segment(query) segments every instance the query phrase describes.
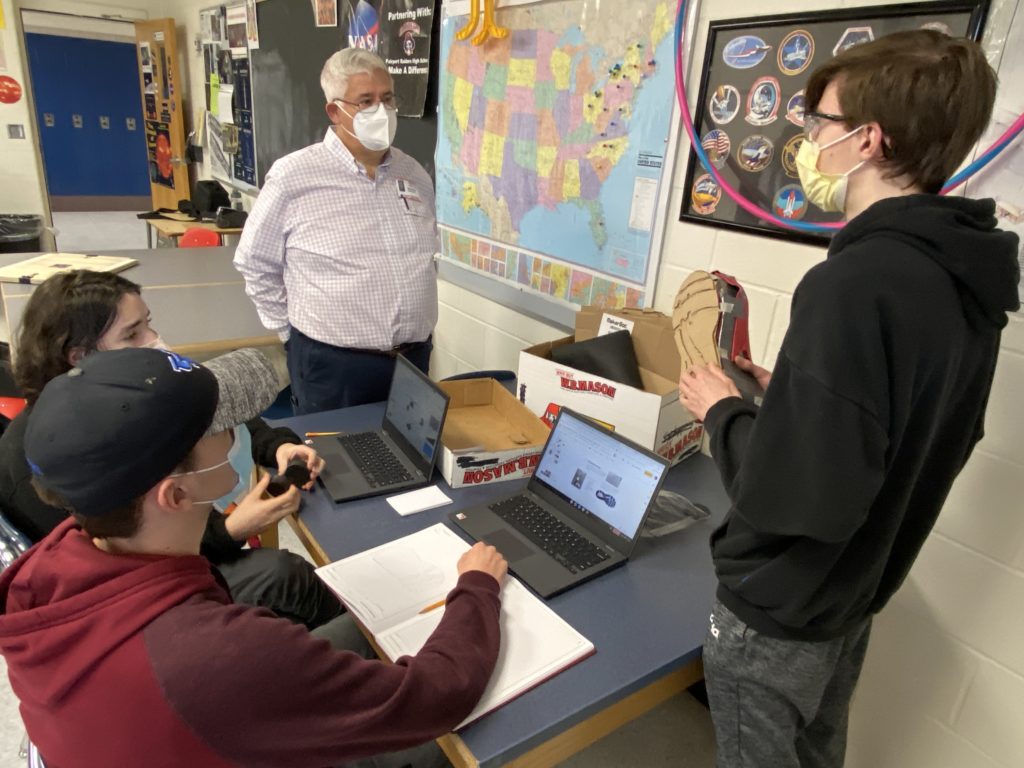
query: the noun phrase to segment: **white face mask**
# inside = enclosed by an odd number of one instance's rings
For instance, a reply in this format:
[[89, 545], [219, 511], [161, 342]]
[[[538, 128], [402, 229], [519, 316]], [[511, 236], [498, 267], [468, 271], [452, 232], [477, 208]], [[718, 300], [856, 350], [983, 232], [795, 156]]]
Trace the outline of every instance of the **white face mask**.
[[845, 208], [849, 176], [863, 166], [866, 161], [862, 161], [844, 174], [831, 174], [820, 171], [818, 165], [821, 152], [851, 137], [865, 126], [860, 126], [829, 143], [819, 147], [815, 141], [806, 136], [801, 144], [796, 157], [796, 164], [801, 184], [807, 196], [808, 201], [826, 212], [843, 212]]
[[[373, 151], [382, 151], [388, 149], [393, 141], [397, 130], [397, 110], [386, 108], [383, 103], [379, 103], [374, 107], [361, 110], [353, 114], [353, 124], [354, 132], [342, 127], [348, 133], [353, 136], [367, 149]], [[344, 105], [340, 100], [334, 100], [338, 103]]]
[[154, 340], [148, 343], [141, 345], [144, 348], [148, 348], [164, 350], [170, 350], [169, 345], [157, 334]]

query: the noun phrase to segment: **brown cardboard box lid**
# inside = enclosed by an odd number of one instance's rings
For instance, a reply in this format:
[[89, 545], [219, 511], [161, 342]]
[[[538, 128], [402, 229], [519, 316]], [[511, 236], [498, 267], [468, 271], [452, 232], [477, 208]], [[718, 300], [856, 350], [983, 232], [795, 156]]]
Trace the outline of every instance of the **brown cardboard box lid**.
[[675, 382], [679, 380], [680, 360], [673, 335], [672, 318], [656, 310], [635, 308], [613, 309], [592, 305], [581, 308], [576, 317], [576, 341], [583, 341], [597, 335], [602, 317], [605, 313], [633, 321], [632, 338], [637, 361], [641, 369], [647, 369], [662, 378]]
[[442, 444], [454, 453], [469, 450], [501, 451], [532, 446], [539, 448], [546, 442], [549, 430], [542, 422], [499, 383], [493, 379], [469, 379], [453, 381], [443, 381], [438, 384], [451, 398], [442, 436]]

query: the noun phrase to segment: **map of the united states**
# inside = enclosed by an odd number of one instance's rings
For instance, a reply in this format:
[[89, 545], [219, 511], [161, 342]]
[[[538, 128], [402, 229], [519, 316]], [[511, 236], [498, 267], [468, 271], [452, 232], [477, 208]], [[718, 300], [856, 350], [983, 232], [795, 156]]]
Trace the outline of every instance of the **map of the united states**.
[[[441, 71], [442, 141], [438, 155], [438, 200], [444, 222], [444, 205], [458, 206], [446, 222], [505, 243], [524, 242], [524, 221], [539, 208], [551, 212], [564, 211], [567, 204], [585, 217], [590, 243], [560, 242], [553, 236], [545, 252], [574, 263], [634, 279], [640, 249], [648, 244], [625, 232], [633, 175], [624, 198], [626, 210], [610, 210], [602, 190], [620, 164], [638, 165], [637, 149], [650, 150], [657, 159], [654, 178], [658, 175], [672, 105], [670, 92], [661, 94], [661, 112], [638, 123], [635, 112], [639, 95], [651, 85], [654, 74], [672, 69], [668, 44], [673, 20], [667, 2], [638, 0], [629, 11], [594, 2], [571, 1], [510, 9], [499, 20], [513, 30], [509, 37], [478, 46], [447, 40]], [[475, 213], [472, 226], [458, 220]]]

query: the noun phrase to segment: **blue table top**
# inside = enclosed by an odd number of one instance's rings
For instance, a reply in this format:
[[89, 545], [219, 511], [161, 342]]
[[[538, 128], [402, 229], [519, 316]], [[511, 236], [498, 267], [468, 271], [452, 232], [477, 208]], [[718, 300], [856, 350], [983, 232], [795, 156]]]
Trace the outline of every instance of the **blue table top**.
[[[687, 459], [670, 471], [663, 485], [712, 510], [711, 519], [660, 538], [640, 540], [628, 564], [547, 601], [551, 608], [595, 644], [597, 653], [458, 733], [482, 766], [501, 765], [555, 736], [632, 693], [699, 658], [716, 586], [707, 539], [730, 506], [713, 461], [701, 454]], [[381, 497], [335, 505], [320, 487], [309, 495], [299, 516], [330, 558], [340, 559], [444, 521], [450, 513], [526, 487], [523, 479], [452, 491], [439, 474], [434, 476], [453, 504], [402, 518]], [[353, 431], [378, 428], [384, 416], [382, 403], [281, 420], [301, 435], [306, 431]]]

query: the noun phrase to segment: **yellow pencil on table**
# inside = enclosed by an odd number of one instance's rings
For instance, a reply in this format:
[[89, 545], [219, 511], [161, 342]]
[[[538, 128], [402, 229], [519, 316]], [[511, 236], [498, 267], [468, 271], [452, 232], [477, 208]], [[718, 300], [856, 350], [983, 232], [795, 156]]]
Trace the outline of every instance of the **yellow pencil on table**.
[[308, 438], [312, 437], [333, 436], [339, 435], [343, 432], [335, 431], [331, 431], [329, 432], [306, 432], [304, 436]]
[[424, 614], [432, 611], [438, 608], [445, 606], [446, 602], [447, 601], [443, 599], [439, 601], [431, 604], [419, 611], [419, 614]]

